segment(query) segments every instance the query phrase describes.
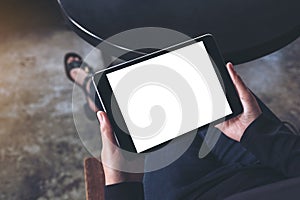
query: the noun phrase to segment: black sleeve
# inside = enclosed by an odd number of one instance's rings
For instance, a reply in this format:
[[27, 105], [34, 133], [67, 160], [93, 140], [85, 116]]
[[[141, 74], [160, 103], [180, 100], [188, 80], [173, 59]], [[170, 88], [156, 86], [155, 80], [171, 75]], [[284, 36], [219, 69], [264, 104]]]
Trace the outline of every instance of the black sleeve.
[[263, 113], [247, 128], [244, 134], [241, 139], [242, 145], [250, 151], [260, 160], [262, 164], [273, 168], [279, 171], [288, 177], [293, 177], [300, 176], [300, 136], [295, 135], [287, 128], [281, 122], [279, 123], [266, 117]]
[[123, 182], [125, 183], [120, 183], [107, 186], [105, 186], [105, 200], [121, 200], [119, 199], [126, 200], [142, 200], [144, 199], [144, 195], [143, 184], [139, 182]]

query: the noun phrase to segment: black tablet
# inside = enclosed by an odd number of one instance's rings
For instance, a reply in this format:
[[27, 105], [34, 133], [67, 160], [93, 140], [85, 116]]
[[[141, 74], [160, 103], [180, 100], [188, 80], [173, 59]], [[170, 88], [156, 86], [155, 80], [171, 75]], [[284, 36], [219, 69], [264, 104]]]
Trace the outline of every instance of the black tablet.
[[96, 73], [93, 77], [93, 82], [103, 107], [109, 118], [120, 147], [125, 150], [138, 153], [143, 152], [147, 152], [155, 147], [191, 131], [203, 126], [236, 116], [242, 112], [242, 106], [235, 88], [221, 56], [215, 41], [212, 35], [209, 34], [160, 50], [154, 52], [111, 67]]

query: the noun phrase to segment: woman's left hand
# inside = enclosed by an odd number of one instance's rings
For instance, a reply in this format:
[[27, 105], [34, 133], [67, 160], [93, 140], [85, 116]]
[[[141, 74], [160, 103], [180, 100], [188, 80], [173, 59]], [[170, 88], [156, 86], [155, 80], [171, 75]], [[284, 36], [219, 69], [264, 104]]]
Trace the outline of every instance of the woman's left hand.
[[143, 178], [143, 174], [141, 173], [133, 173], [123, 172], [119, 170], [115, 169], [116, 168], [120, 169], [122, 165], [122, 163], [127, 161], [124, 159], [117, 144], [111, 125], [107, 116], [105, 112], [101, 111], [98, 111], [97, 114], [98, 119], [100, 123], [101, 136], [102, 140], [103, 146], [101, 154], [101, 160], [103, 164], [103, 166], [105, 177], [105, 184], [108, 185], [124, 182], [142, 182]]

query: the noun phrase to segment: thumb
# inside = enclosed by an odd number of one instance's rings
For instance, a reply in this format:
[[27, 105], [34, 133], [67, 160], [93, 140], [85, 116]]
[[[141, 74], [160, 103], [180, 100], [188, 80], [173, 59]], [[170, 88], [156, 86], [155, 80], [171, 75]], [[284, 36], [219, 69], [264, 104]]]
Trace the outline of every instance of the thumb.
[[97, 113], [97, 117], [100, 123], [100, 125], [101, 137], [104, 144], [103, 144], [104, 146], [106, 142], [105, 141], [109, 140], [112, 144], [117, 145], [117, 141], [116, 140], [110, 123], [106, 113], [102, 111], [98, 111]]
[[242, 100], [248, 97], [250, 93], [247, 87], [240, 77], [234, 69], [233, 64], [231, 63], [227, 63], [227, 65], [226, 65], [231, 78], [234, 84], [241, 99]]
[[241, 78], [234, 69], [233, 64], [231, 63], [227, 63], [227, 68], [233, 82], [235, 86], [239, 96], [245, 112], [247, 112], [251, 111], [253, 106], [253, 102], [257, 102], [256, 101], [250, 91], [245, 84]]

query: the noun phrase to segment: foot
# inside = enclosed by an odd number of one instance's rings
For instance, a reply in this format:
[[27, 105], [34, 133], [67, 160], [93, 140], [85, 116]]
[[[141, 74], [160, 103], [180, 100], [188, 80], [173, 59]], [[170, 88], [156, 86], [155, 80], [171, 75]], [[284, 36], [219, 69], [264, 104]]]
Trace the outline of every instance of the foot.
[[[83, 69], [79, 68], [75, 68], [70, 71], [70, 76], [74, 79], [75, 83], [83, 87], [83, 84], [85, 79], [88, 75]], [[87, 97], [87, 101], [90, 108], [95, 112], [99, 111], [99, 110], [96, 106], [93, 100], [88, 96]], [[87, 81], [86, 88], [81, 88], [87, 91], [88, 94], [90, 91], [90, 89], [91, 79]], [[67, 63], [70, 63], [74, 61], [79, 61], [79, 58], [71, 56], [67, 61]]]

